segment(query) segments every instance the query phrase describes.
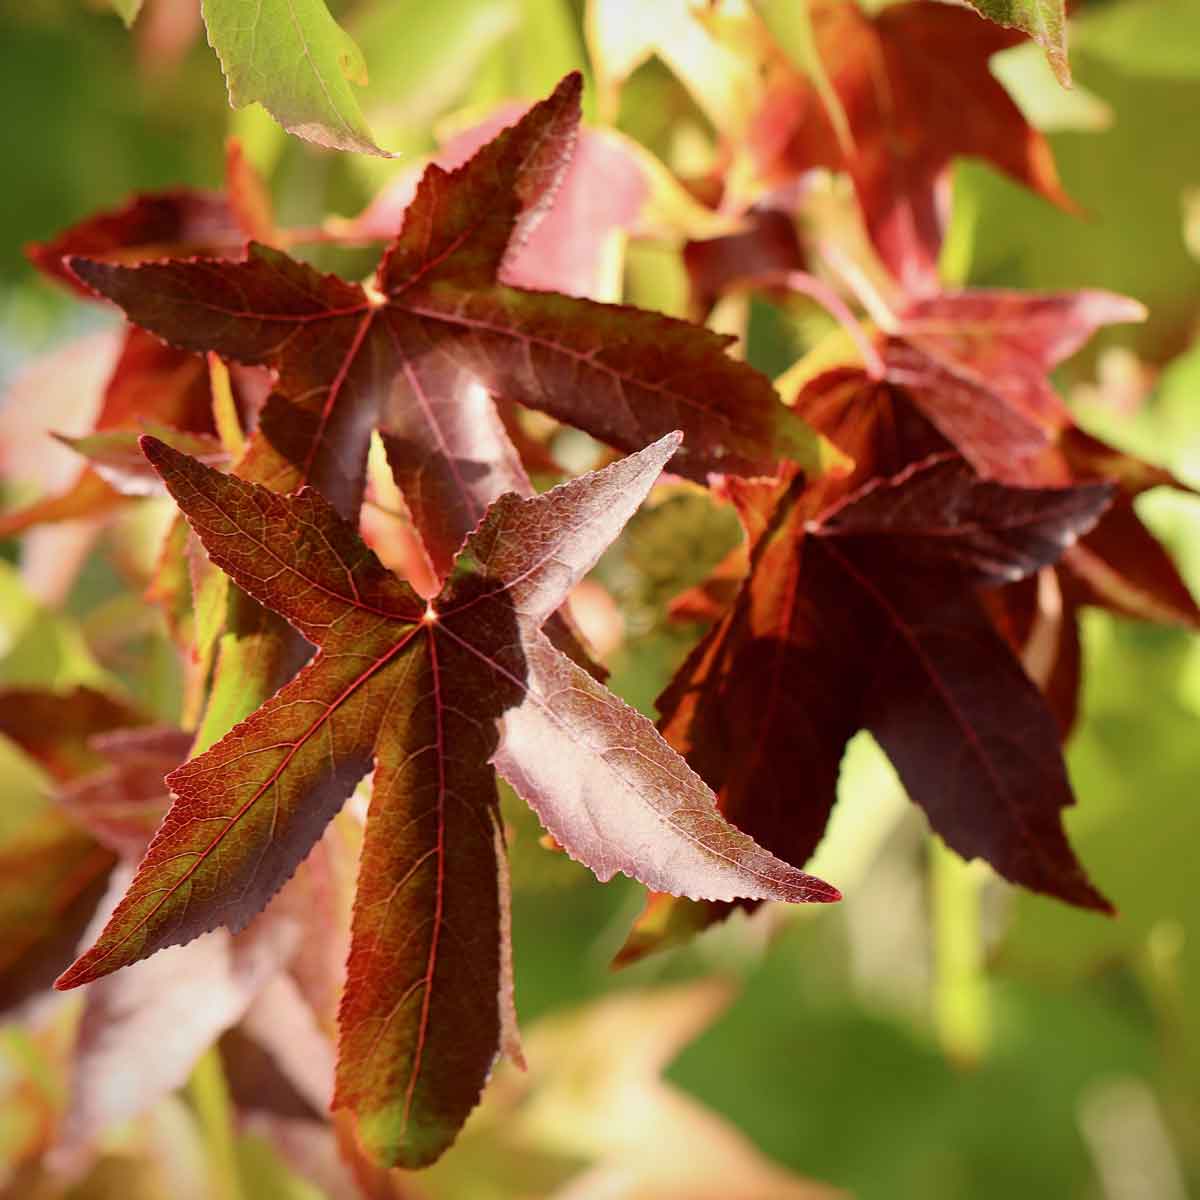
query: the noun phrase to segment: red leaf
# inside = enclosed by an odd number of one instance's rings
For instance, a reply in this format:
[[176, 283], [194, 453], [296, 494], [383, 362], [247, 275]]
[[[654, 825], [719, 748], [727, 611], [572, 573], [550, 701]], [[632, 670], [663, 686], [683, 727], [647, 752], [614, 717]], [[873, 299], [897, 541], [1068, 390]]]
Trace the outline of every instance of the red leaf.
[[57, 804], [101, 844], [130, 862], [141, 858], [168, 805], [165, 777], [187, 757], [193, 736], [170, 726], [150, 726], [132, 729], [123, 729], [92, 737], [88, 746], [105, 760], [105, 765], [68, 784], [56, 796]]
[[0, 876], [5, 881], [0, 893], [0, 1012], [5, 1012], [49, 986], [61, 970], [70, 963], [102, 897], [116, 858], [62, 813], [50, 807], [0, 846]]
[[317, 492], [288, 497], [213, 471], [149, 438], [144, 446], [216, 563], [252, 596], [283, 614], [321, 651], [311, 665], [223, 740], [167, 778], [176, 800], [110, 925], [58, 985], [72, 987], [219, 925], [243, 926], [292, 871], [373, 760], [375, 769], [341, 1022], [342, 1039], [336, 1104], [356, 1110], [366, 1142], [387, 1162], [427, 1163], [446, 1147], [474, 1103], [500, 1044], [503, 1000], [500, 844], [491, 761], [538, 811], [550, 832], [603, 879], [621, 869], [659, 889], [695, 896], [830, 900], [837, 892], [766, 853], [720, 820], [710, 793], [644, 721], [553, 647], [539, 630], [635, 509], [678, 444], [677, 434], [604, 470], [534, 498], [503, 497], [468, 540], [440, 597], [428, 605], [386, 571]]
[[957, 372], [966, 372], [1003, 403], [1049, 431], [1057, 431], [1070, 423], [1069, 415], [1046, 377], [1051, 369], [1075, 353], [1100, 326], [1145, 320], [1145, 309], [1136, 301], [1111, 293], [1092, 290], [1052, 293], [980, 289], [934, 295], [914, 301], [900, 317], [900, 336], [934, 360]]
[[111, 870], [120, 854], [140, 855], [165, 807], [166, 790], [162, 777], [182, 760], [190, 739], [176, 730], [138, 726], [144, 718], [121, 702], [91, 689], [79, 688], [61, 695], [36, 689], [0, 690], [0, 729], [60, 783], [51, 806], [38, 815], [0, 848], [0, 875], [6, 882], [0, 897], [0, 1009], [7, 1008], [46, 987], [70, 964], [103, 893]]
[[232, 136], [226, 143], [225, 175], [229, 209], [238, 228], [246, 239], [269, 243], [276, 240], [276, 233], [271, 196], [265, 183], [247, 157], [239, 140]]
[[912, 798], [924, 809], [934, 830], [964, 858], [983, 857], [1009, 880], [1084, 907], [1111, 912], [1109, 903], [1091, 886], [1071, 851], [1061, 824], [1061, 810], [1074, 803], [1060, 751], [1057, 725], [1031, 681], [993, 628], [974, 595], [933, 590], [927, 583], [898, 573], [885, 579], [886, 592], [850, 554], [833, 541], [833, 555], [841, 572], [869, 597], [888, 636], [876, 652], [875, 671], [861, 718], [892, 761]]
[[[643, 168], [625, 144], [602, 129], [580, 128], [576, 147], [554, 193], [552, 206], [524, 230], [524, 241], [511, 246], [502, 271], [503, 281], [517, 287], [561, 292], [573, 296], [596, 298], [604, 291], [605, 263], [613, 233], [635, 225], [651, 192]], [[361, 215], [341, 227], [342, 236], [389, 241], [395, 236], [416, 193], [420, 172], [412, 169], [387, 186]], [[507, 126], [519, 120], [528, 109], [516, 104], [505, 104], [478, 125], [450, 139], [431, 161], [448, 173], [457, 170]]]
[[[796, 551], [804, 537], [804, 520], [816, 514], [817, 498], [802, 493], [800, 478], [787, 487], [760, 481], [726, 481], [749, 538], [751, 572], [729, 614], [699, 643], [658, 701], [664, 736], [717, 793], [721, 809], [730, 822], [790, 862], [803, 863], [811, 856], [827, 822], [844, 745], [855, 730], [857, 688], [852, 671], [840, 671], [833, 641], [815, 633], [815, 614]], [[838, 676], [845, 686], [829, 690], [821, 681]], [[804, 780], [802, 798], [797, 803], [797, 784]]]
[[1027, 673], [1041, 691], [1058, 724], [1060, 742], [1065, 743], [1076, 723], [1082, 662], [1078, 612], [1080, 603], [1069, 573], [1061, 567], [1047, 569], [1009, 586], [981, 592], [980, 598], [1000, 633], [1019, 656]]
[[0, 537], [12, 537], [23, 533], [35, 526], [102, 516], [125, 502], [123, 496], [93, 470], [85, 470], [71, 487], [61, 493], [43, 498], [21, 508], [15, 509], [0, 515]]
[[446, 570], [464, 535], [478, 523], [487, 504], [506, 491], [528, 492], [528, 482], [489, 398], [489, 391], [540, 409], [629, 451], [678, 426], [688, 437], [673, 468], [701, 479], [710, 471], [761, 472], [786, 457], [810, 458], [812, 437], [781, 404], [766, 379], [724, 354], [726, 340], [691, 325], [635, 310], [506, 286], [496, 278], [546, 208], [569, 163], [578, 124], [579, 78], [570, 75], [552, 95], [451, 174], [430, 166], [370, 289], [322, 275], [276, 251], [253, 245], [245, 262], [168, 262], [130, 268], [72, 259], [78, 277], [123, 307], [132, 320], [177, 345], [275, 368], [279, 382], [240, 474], [284, 491], [314, 485], [348, 518], [361, 501], [368, 436], [373, 426], [381, 430], [394, 473], [439, 575]]
[[1088, 885], [1065, 840], [1059, 811], [1072, 802], [1052, 716], [975, 598], [974, 583], [1006, 581], [1037, 570], [1094, 523], [1110, 496], [1108, 487], [1028, 490], [980, 481], [959, 461], [937, 458], [867, 487], [820, 515], [821, 492], [739, 485], [732, 490], [752, 537], [752, 572], [733, 610], [702, 642], [660, 700], [665, 735], [719, 792], [722, 809], [733, 822], [791, 861], [803, 862], [817, 846], [832, 806], [841, 751], [852, 733], [863, 726], [874, 733], [939, 835], [966, 857], [982, 856], [1010, 880], [1083, 906], [1107, 909], [1107, 903]]
[[1062, 568], [1072, 574], [1080, 602], [1098, 605], [1125, 616], [1200, 630], [1200, 608], [1167, 551], [1138, 517], [1130, 498], [1122, 495], [1092, 532], [1066, 554]]
[[[1086, 454], [1082, 440], [1071, 430], [1070, 416], [1046, 377], [1050, 370], [1078, 349], [1101, 324], [1140, 320], [1145, 312], [1137, 302], [1106, 292], [1030, 293], [982, 289], [935, 295], [912, 303], [897, 319], [896, 331], [880, 340], [886, 381], [983, 475], [1017, 485], [1069, 482], [1071, 475], [1052, 446], [1058, 437], [1078, 455]], [[911, 444], [916, 431], [910, 416], [889, 411], [900, 398], [860, 368], [838, 368], [811, 379], [794, 402], [797, 411], [856, 461], [862, 475], [888, 474], [936, 449], [927, 436], [910, 445], [872, 445], [892, 425]], [[1097, 479], [1108, 472], [1093, 471], [1079, 478]]]
[[296, 948], [301, 931], [299, 923], [273, 910], [251, 929], [235, 937], [220, 929], [149, 962], [137, 963], [131, 971], [97, 981], [86, 993], [73, 1056], [70, 1091], [55, 1150], [62, 1166], [88, 1151], [89, 1145], [103, 1129], [140, 1114], [184, 1083], [199, 1057], [222, 1032], [239, 1020], [254, 997], [281, 968]]
[[684, 245], [683, 259], [690, 281], [696, 310], [703, 316], [732, 284], [755, 277], [804, 269], [805, 260], [793, 220], [783, 212], [767, 209], [750, 212], [748, 216], [749, 228], [741, 232], [703, 241], [690, 241]]
[[1128, 496], [1134, 497], [1154, 487], [1169, 486], [1196, 494], [1196, 490], [1164, 468], [1147, 462], [1107, 444], [1076, 426], [1070, 426], [1060, 433], [1056, 448], [1065, 460], [1073, 478], [1080, 480], [1106, 479], [1116, 482]]
[[69, 256], [133, 263], [174, 255], [235, 251], [245, 239], [225, 197], [219, 193], [178, 189], [135, 196], [120, 208], [98, 214], [76, 224], [49, 242], [29, 244], [25, 254], [44, 274], [70, 286], [89, 299], [91, 294], [62, 263]]
[[[1079, 674], [1077, 612], [1081, 603], [1098, 604], [1125, 615], [1198, 628], [1200, 610], [1168, 554], [1136, 516], [1131, 499], [1145, 489], [1162, 484], [1182, 486], [1169, 472], [1124, 454], [1076, 428], [1045, 375], [1104, 322], [1139, 319], [1142, 310], [1136, 302], [1106, 293], [1025, 293], [969, 291], [913, 302], [901, 319], [898, 333], [883, 342], [886, 381], [874, 381], [861, 368], [841, 368], [813, 378], [794, 400], [797, 411], [857, 462], [851, 482], [860, 484], [955, 446], [981, 475], [1024, 486], [1113, 479], [1123, 490], [1093, 529], [1068, 548], [1057, 572], [1066, 608], [1055, 640], [1060, 652], [1039, 679], [1065, 733], [1073, 723]], [[1005, 633], [1016, 648], [1024, 648], [1024, 638]]]
[[0, 732], [12, 740], [59, 782], [66, 783], [104, 764], [103, 756], [92, 744], [96, 735], [143, 724], [146, 719], [127, 703], [91, 688], [79, 686], [68, 692], [58, 693], [32, 688], [9, 688], [0, 690]]
[[957, 448], [980, 474], [1014, 484], [1026, 484], [1037, 478], [1050, 441], [1050, 433], [1021, 411], [1008, 405], [979, 376], [933, 359], [917, 347], [899, 338], [888, 338], [884, 351], [887, 381], [904, 390], [906, 396], [950, 444]]
[[844, 169], [851, 175], [870, 236], [886, 265], [912, 295], [923, 294], [937, 288], [937, 261], [948, 211], [945, 171], [956, 155], [978, 156], [1061, 207], [1074, 209], [1060, 184], [1048, 143], [1030, 126], [989, 69], [990, 56], [1021, 41], [1021, 34], [998, 28], [966, 9], [925, 0], [889, 6], [872, 18], [848, 0], [824, 0], [811, 6], [815, 46], [847, 117], [852, 148], [843, 151], [812, 83], [797, 73], [785, 73], [771, 87], [751, 137], [764, 173], [779, 182], [816, 165]]
[[95, 426], [96, 431], [137, 428], [141, 421], [151, 420], [196, 434], [215, 435], [208, 370], [202, 357], [165, 346], [159, 339], [132, 327], [127, 332], [125, 344], [107, 386]]
[[1064, 430], [1056, 447], [1074, 479], [1111, 478], [1121, 486], [1121, 494], [1099, 524], [1068, 554], [1062, 569], [1070, 574], [1068, 589], [1076, 603], [1096, 604], [1125, 616], [1200, 629], [1200, 608], [1167, 551], [1138, 517], [1133, 500], [1143, 492], [1157, 486], [1168, 486], [1191, 492], [1195, 491], [1162, 468], [1120, 451], [1074, 427]]

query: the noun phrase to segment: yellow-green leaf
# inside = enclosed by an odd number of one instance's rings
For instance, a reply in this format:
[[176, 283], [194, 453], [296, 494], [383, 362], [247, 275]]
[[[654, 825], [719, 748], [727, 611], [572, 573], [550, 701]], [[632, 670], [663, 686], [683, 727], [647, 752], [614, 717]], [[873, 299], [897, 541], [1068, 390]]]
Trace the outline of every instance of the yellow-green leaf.
[[362, 52], [350, 36], [335, 22], [321, 0], [204, 0], [203, 13], [209, 40], [221, 62], [233, 108], [259, 101], [286, 130], [305, 139], [327, 147], [385, 156], [386, 152], [376, 145], [361, 112], [351, 84], [366, 85], [367, 69]]

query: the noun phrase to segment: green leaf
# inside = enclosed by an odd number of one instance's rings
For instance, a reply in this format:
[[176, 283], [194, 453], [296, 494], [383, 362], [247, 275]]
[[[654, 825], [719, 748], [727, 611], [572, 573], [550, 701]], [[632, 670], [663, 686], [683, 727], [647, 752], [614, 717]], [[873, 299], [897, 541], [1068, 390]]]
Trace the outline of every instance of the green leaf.
[[1018, 29], [1029, 35], [1044, 51], [1052, 69], [1063, 87], [1071, 86], [1071, 72], [1067, 57], [1067, 46], [1065, 0], [968, 0], [982, 16], [1004, 27]]
[[132, 26], [142, 7], [143, 0], [110, 0], [111, 6], [122, 19], [127, 27]]
[[238, 108], [259, 101], [285, 129], [297, 136], [327, 147], [384, 156], [388, 153], [376, 145], [362, 115], [351, 84], [367, 84], [366, 61], [353, 39], [333, 20], [321, 0], [260, 0], [252, 5], [242, 0], [204, 0], [203, 13], [209, 40], [220, 58], [232, 107]]

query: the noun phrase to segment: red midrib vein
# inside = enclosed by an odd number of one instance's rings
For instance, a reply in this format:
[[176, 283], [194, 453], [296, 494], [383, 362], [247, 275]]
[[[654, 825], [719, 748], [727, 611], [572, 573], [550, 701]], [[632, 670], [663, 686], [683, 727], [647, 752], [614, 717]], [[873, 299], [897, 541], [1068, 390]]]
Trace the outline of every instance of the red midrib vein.
[[433, 989], [432, 985], [439, 947], [444, 907], [446, 799], [445, 758], [446, 747], [441, 694], [441, 683], [434, 625], [428, 627], [429, 658], [435, 714], [438, 781], [437, 866], [435, 901], [432, 929], [423, 983], [424, 989], [409, 1080], [406, 1086], [403, 1116], [403, 1130], [407, 1132], [415, 1091], [420, 1073], [427, 1036]]
[[325, 432], [343, 385], [373, 321], [377, 309], [370, 307], [366, 311], [329, 387], [320, 415], [318, 428], [313, 438], [299, 477], [300, 487], [307, 483], [315, 458], [324, 441]]
[[[347, 606], [393, 622], [407, 622], [421, 619], [419, 613], [397, 613], [365, 604], [357, 594], [349, 597], [304, 574], [277, 553], [268, 542], [256, 537], [224, 509], [214, 503], [215, 507], [236, 527], [240, 536], [262, 551], [285, 571], [289, 571], [314, 589]], [[255, 591], [254, 581], [242, 571], [224, 554], [210, 552], [210, 558], [215, 564], [234, 580], [237, 585], [253, 595]], [[188, 514], [188, 523], [200, 534], [196, 521]], [[265, 606], [268, 602], [264, 589], [258, 589]], [[282, 614], [290, 623], [298, 627], [296, 622]], [[348, 578], [353, 578], [347, 570]]]

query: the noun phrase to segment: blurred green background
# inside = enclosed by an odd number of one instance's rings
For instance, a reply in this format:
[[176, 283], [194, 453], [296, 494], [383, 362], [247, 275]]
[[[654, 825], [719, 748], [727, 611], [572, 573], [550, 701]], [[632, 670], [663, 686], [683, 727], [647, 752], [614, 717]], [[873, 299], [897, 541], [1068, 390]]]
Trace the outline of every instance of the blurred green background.
[[[1111, 921], [1021, 894], [934, 848], [874, 747], [862, 738], [851, 749], [835, 823], [812, 869], [842, 886], [847, 901], [828, 910], [760, 913], [615, 973], [608, 964], [641, 904], [640, 888], [622, 879], [606, 886], [537, 844], [538, 831], [513, 805], [517, 1005], [530, 1043], [554, 1045], [554, 1069], [521, 1080], [506, 1067], [462, 1142], [411, 1194], [455, 1197], [600, 1196], [577, 1182], [611, 1156], [649, 1154], [661, 1096], [617, 1119], [599, 1100], [629, 1055], [745, 1138], [746, 1180], [767, 1163], [869, 1200], [1028, 1197], [1049, 1200], [1177, 1200], [1200, 1191], [1200, 668], [1200, 646], [1190, 634], [1088, 614], [1083, 717], [1068, 752], [1080, 803], [1067, 820], [1079, 857], [1122, 914]], [[1073, 30], [1072, 61], [1082, 96], [1057, 97], [1019, 54], [1011, 78], [1049, 132], [1066, 186], [1088, 215], [1069, 218], [975, 163], [958, 166], [946, 270], [962, 282], [1040, 288], [1107, 287], [1141, 299], [1152, 313], [1145, 327], [1108, 330], [1060, 379], [1086, 424], [1200, 485], [1200, 143], [1200, 5], [1194, 0], [1113, 0], [1083, 5]], [[283, 224], [357, 212], [400, 164], [324, 152], [285, 136], [258, 111], [230, 112], [216, 58], [182, 18], [155, 43], [105, 9], [68, 0], [0, 0], [0, 123], [5, 182], [0, 257], [0, 373], [6, 384], [37, 355], [114, 319], [35, 278], [20, 248], [138, 190], [181, 184], [220, 187], [224, 138], [236, 131], [269, 179]], [[435, 124], [449, 114], [542, 94], [568, 69], [588, 70], [580, 5], [563, 0], [369, 0], [330, 6], [365, 49], [372, 76], [361, 102], [379, 142], [413, 157], [431, 149]], [[178, 678], [166, 640], [101, 554], [88, 562], [57, 613], [29, 593], [10, 543], [0, 567], [0, 682], [62, 686], [117, 679], [167, 720], [178, 716]], [[668, 677], [686, 642], [652, 620], [630, 634], [615, 663], [615, 689], [645, 707]], [[659, 63], [648, 65], [629, 84], [619, 120], [671, 164], [673, 141], [663, 115], [687, 106]], [[1200, 591], [1200, 500], [1151, 492], [1139, 505]], [[238, 1143], [247, 1197], [322, 1195], [250, 1137]], [[0, 1157], [20, 1141], [18, 1034], [0, 1078]], [[0, 744], [6, 811], [13, 812], [40, 784], [19, 754]], [[660, 280], [639, 284], [632, 258], [628, 292], [644, 304], [672, 293]], [[974, 933], [945, 925], [947, 896], [980, 916]], [[766, 339], [756, 364], [775, 372], [791, 354]], [[648, 1190], [604, 1194], [670, 1196], [670, 1162]], [[786, 1194], [770, 1182], [751, 1193], [731, 1176], [725, 1196]], [[693, 1026], [660, 1001], [709, 1014]], [[1140, 382], [1136, 406], [1121, 401], [1130, 373]], [[621, 545], [636, 553], [637, 522]], [[710, 1005], [709, 985], [728, 988]]]

